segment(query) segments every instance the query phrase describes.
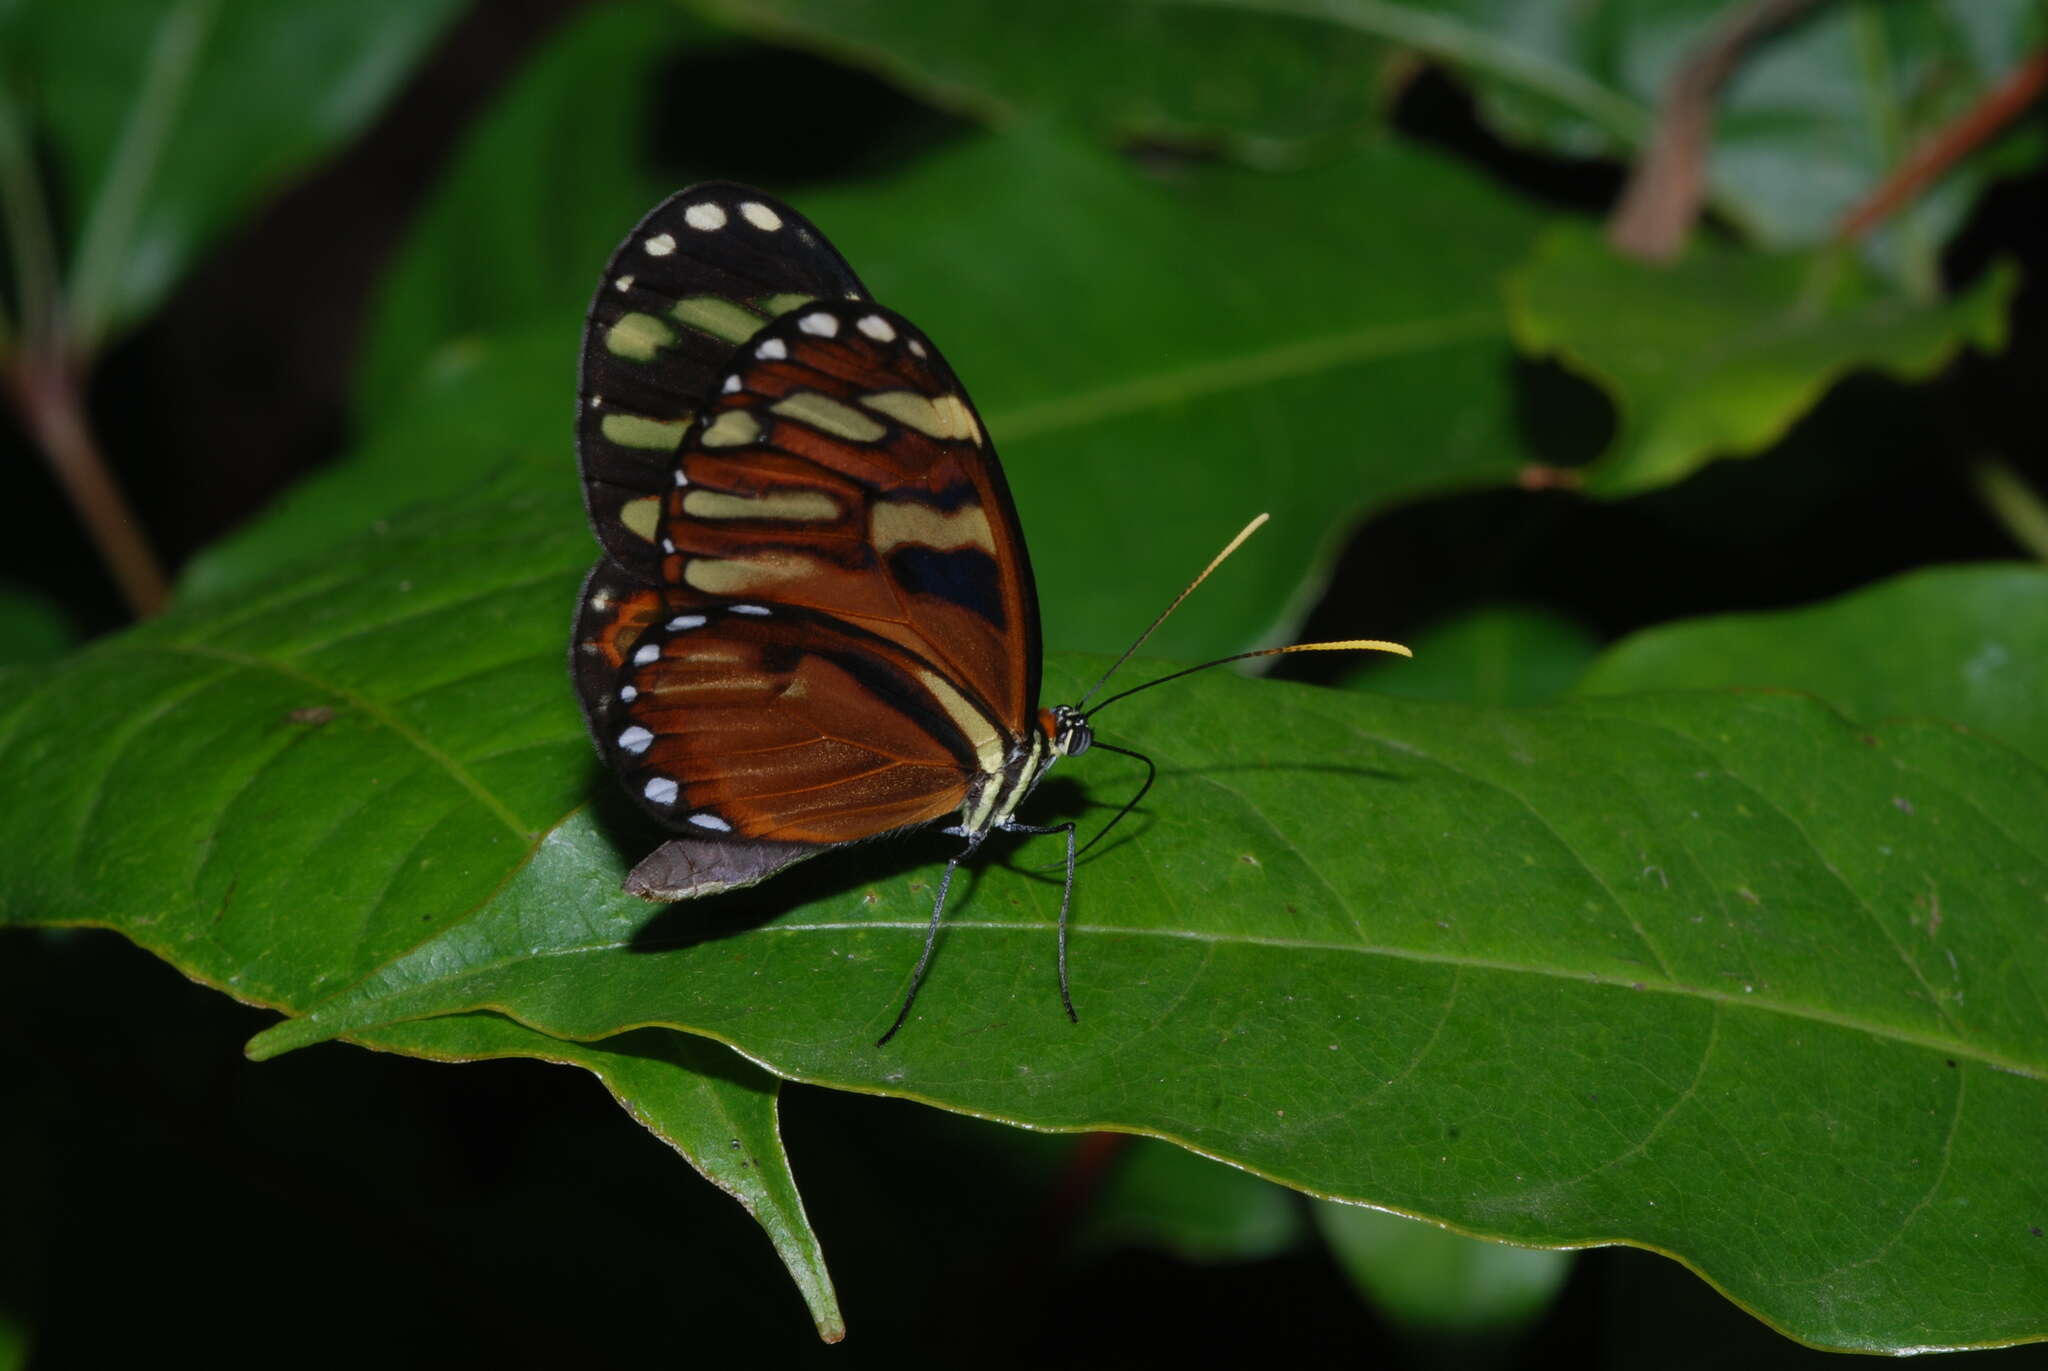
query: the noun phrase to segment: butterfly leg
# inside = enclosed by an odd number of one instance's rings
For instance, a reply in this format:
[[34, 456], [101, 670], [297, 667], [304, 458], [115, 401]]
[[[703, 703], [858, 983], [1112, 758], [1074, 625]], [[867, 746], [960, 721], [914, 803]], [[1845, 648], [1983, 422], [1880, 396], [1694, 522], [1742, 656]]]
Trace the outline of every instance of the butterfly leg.
[[1064, 885], [1058, 923], [1057, 944], [1059, 986], [1063, 1006], [1071, 1022], [1079, 1023], [1070, 994], [1067, 948], [1068, 919], [1077, 863], [1076, 824], [1071, 821], [1056, 826], [1040, 827], [1007, 821], [998, 826], [1004, 832], [1029, 836], [1064, 835], [1066, 844]]
[[904, 1024], [916, 998], [933, 955], [949, 887], [955, 871], [962, 861], [973, 853], [979, 845], [978, 837], [948, 862], [937, 891], [926, 940], [898, 1015], [889, 1028], [876, 1042], [877, 1047], [884, 1046]]

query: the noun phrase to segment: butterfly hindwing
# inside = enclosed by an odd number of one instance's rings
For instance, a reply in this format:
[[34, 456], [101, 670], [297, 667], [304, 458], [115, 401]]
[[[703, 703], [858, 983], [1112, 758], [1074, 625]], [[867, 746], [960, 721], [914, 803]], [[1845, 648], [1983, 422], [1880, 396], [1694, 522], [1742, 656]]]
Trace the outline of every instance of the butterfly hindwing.
[[599, 748], [632, 797], [668, 827], [703, 838], [729, 837], [827, 845], [856, 840], [937, 819], [961, 807], [973, 776], [999, 765], [1003, 744], [999, 731], [932, 668], [883, 639], [801, 611], [735, 605], [682, 610], [649, 626], [623, 663]]
[[866, 297], [865, 287], [823, 235], [792, 209], [758, 192], [727, 183], [708, 183], [676, 194], [647, 215], [619, 247], [608, 264], [585, 323], [577, 443], [591, 523], [609, 557], [652, 580], [659, 498], [669, 486], [677, 447], [733, 350], [776, 315], [806, 302]]

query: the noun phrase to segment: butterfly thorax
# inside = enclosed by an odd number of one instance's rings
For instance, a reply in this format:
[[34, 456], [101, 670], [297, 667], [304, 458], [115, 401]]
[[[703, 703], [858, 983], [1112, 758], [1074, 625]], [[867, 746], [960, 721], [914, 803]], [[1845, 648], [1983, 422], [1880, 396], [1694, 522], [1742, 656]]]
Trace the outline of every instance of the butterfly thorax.
[[1018, 806], [1030, 795], [1055, 760], [1084, 752], [1093, 743], [1092, 733], [1085, 719], [1070, 706], [1040, 709], [1035, 726], [1010, 748], [1000, 768], [976, 774], [962, 808], [960, 822], [953, 830], [974, 840], [1009, 824]]

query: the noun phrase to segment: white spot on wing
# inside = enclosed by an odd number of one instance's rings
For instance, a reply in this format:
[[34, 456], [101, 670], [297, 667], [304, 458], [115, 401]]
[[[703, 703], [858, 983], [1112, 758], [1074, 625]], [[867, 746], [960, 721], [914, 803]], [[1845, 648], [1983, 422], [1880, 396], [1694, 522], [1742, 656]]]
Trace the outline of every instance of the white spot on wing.
[[673, 474], [674, 484], [678, 487], [686, 486], [688, 482], [686, 475], [679, 466]]
[[897, 335], [888, 321], [877, 315], [866, 315], [859, 319], [857, 326], [862, 333], [878, 341], [885, 342], [893, 341]]
[[783, 222], [778, 214], [768, 206], [756, 201], [746, 201], [740, 207], [740, 212], [745, 219], [756, 228], [769, 232], [775, 231], [781, 228]]
[[641, 647], [635, 652], [633, 660], [636, 665], [647, 666], [660, 658], [660, 647], [655, 644], [648, 644]]
[[635, 756], [645, 751], [652, 743], [654, 736], [648, 729], [638, 725], [633, 725], [622, 732], [618, 738], [618, 746]]
[[702, 626], [707, 621], [705, 616], [701, 614], [685, 614], [676, 616], [669, 621], [666, 626], [669, 631], [682, 631]]
[[920, 340], [913, 339], [908, 342], [908, 348], [913, 354], [921, 359], [927, 357], [927, 350]]
[[684, 219], [691, 228], [701, 231], [713, 231], [723, 228], [728, 220], [725, 211], [718, 203], [704, 202], [689, 207], [685, 212]]
[[836, 336], [838, 329], [838, 321], [835, 316], [820, 312], [804, 315], [799, 321], [798, 326], [801, 331], [815, 336], [826, 337]]
[[615, 289], [623, 292], [631, 289], [635, 278], [631, 274], [619, 276], [614, 283]]
[[756, 348], [755, 353], [758, 358], [766, 360], [782, 360], [787, 358], [787, 349], [782, 340], [772, 338], [763, 342]]
[[647, 240], [642, 247], [650, 256], [664, 257], [674, 252], [677, 243], [671, 234], [661, 233]]
[[629, 703], [637, 699], [638, 692], [637, 688], [631, 685], [625, 685], [618, 691], [618, 699], [622, 702]]
[[751, 604], [736, 604], [729, 607], [733, 613], [754, 616], [769, 616], [772, 611], [767, 607]]
[[731, 825], [715, 814], [701, 812], [689, 816], [689, 822], [694, 825], [715, 831], [724, 832], [731, 832]]
[[742, 387], [740, 375], [734, 374], [726, 378], [722, 387], [722, 394], [736, 394]]
[[675, 804], [680, 788], [674, 780], [663, 777], [655, 777], [646, 783], [643, 793], [652, 802], [663, 805]]

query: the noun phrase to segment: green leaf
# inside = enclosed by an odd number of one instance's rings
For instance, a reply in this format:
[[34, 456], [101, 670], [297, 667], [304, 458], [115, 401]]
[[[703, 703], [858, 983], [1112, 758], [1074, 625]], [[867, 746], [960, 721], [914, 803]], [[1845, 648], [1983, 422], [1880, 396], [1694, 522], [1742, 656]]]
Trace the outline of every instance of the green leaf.
[[[1058, 1015], [1050, 955], [1058, 878], [984, 864], [955, 886], [946, 937], [915, 1018], [889, 1049], [876, 1050], [921, 940], [944, 839], [906, 840], [834, 853], [751, 891], [662, 912], [621, 895], [618, 878], [656, 838], [613, 812], [561, 675], [560, 618], [588, 549], [555, 500], [506, 498], [423, 514], [329, 561], [323, 575], [177, 613], [8, 685], [0, 720], [0, 849], [22, 855], [0, 877], [0, 918], [112, 924], [184, 969], [249, 999], [294, 1009], [349, 988], [265, 1037], [258, 1050], [488, 1008], [555, 1037], [588, 1042], [663, 1024], [729, 1041], [780, 1075], [909, 1097], [1045, 1129], [1121, 1128], [1176, 1140], [1300, 1189], [1424, 1214], [1475, 1234], [1555, 1246], [1622, 1240], [1678, 1255], [1777, 1326], [1820, 1345], [1879, 1349], [2038, 1337], [2043, 1250], [2025, 1225], [2048, 1204], [2038, 1169], [2048, 1035], [2042, 1021], [2048, 843], [2022, 816], [2048, 805], [2048, 775], [2007, 748], [1940, 725], [1853, 726], [1803, 696], [1624, 697], [1523, 712], [1412, 704], [1210, 675], [1161, 691], [1101, 722], [1162, 761], [1163, 781], [1130, 831], [1083, 865], [1073, 944], [1080, 1026]], [[1107, 814], [1136, 777], [1120, 758], [1064, 765], [1031, 812]], [[1069, 696], [1096, 662], [1057, 662], [1047, 695]]]
[[77, 226], [66, 275], [68, 341], [89, 352], [154, 308], [199, 254], [262, 196], [364, 127], [458, 8], [452, 0], [372, 0], [340, 6], [311, 0], [105, 0], [86, 6], [62, 0], [21, 0], [0, 8], [0, 98], [53, 153], [58, 185], [76, 195], [78, 203], [56, 205], [58, 222]]
[[1042, 1128], [1125, 1128], [1169, 1137], [1305, 1190], [1423, 1213], [1479, 1235], [1558, 1245], [1621, 1240], [1677, 1254], [1780, 1329], [1823, 1346], [1890, 1349], [2036, 1338], [2044, 1255], [2026, 1225], [2048, 1200], [2038, 1169], [2048, 1044], [2040, 1007], [2048, 849], [2038, 828], [2009, 822], [2048, 805], [2048, 775], [2001, 748], [1935, 725], [1868, 732], [1799, 697], [1650, 696], [1507, 714], [1381, 701], [1209, 677], [1122, 722], [1166, 772], [1146, 828], [1084, 867], [1074, 943], [1079, 1028], [1059, 1016], [1049, 972], [1057, 882], [991, 870], [957, 895], [937, 965], [905, 1033], [876, 1050], [921, 937], [936, 868], [867, 848], [815, 863], [760, 890], [652, 916], [612, 887], [633, 855], [581, 810], [476, 914], [318, 1010], [257, 1040], [260, 1055], [382, 1022], [491, 1005], [549, 1033], [583, 1040], [658, 1022], [729, 1040], [782, 1075], [910, 1097]]
[[[1246, 647], [1296, 608], [1362, 510], [1418, 490], [1506, 481], [1519, 466], [1511, 367], [1496, 282], [1526, 252], [1535, 224], [1525, 209], [1441, 160], [1398, 147], [1373, 150], [1315, 170], [1274, 177], [1227, 168], [1192, 168], [1165, 185], [1101, 154], [1035, 131], [969, 142], [888, 183], [813, 197], [799, 206], [833, 237], [877, 295], [927, 329], [968, 384], [1002, 456], [1030, 543], [1050, 645], [1118, 651], [1250, 516], [1270, 510], [1275, 525], [1248, 545], [1156, 639], [1161, 652], [1197, 658]], [[546, 407], [568, 394], [581, 312], [522, 322], [511, 299], [491, 326], [522, 329], [515, 338], [462, 348], [460, 393], [435, 380], [374, 436], [375, 462], [340, 466], [289, 513], [290, 526], [255, 532], [202, 559], [191, 583], [208, 592], [286, 573], [337, 537], [330, 508], [354, 523], [490, 476], [555, 496], [570, 519], [569, 419], [546, 419]], [[461, 432], [463, 395], [475, 397], [473, 436]], [[620, 233], [647, 208], [614, 205]], [[452, 339], [487, 321], [449, 320]]]
[[1547, 1308], [1571, 1270], [1571, 1254], [1482, 1242], [1398, 1215], [1354, 1206], [1320, 1203], [1314, 1207], [1318, 1224], [1337, 1257], [1360, 1289], [1383, 1314], [1417, 1332], [1471, 1337], [1511, 1331], [1532, 1321]]
[[[1429, 1216], [1474, 1234], [1550, 1246], [1622, 1241], [1676, 1254], [1777, 1327], [1818, 1345], [1872, 1350], [2037, 1338], [2044, 1254], [2027, 1225], [2048, 1201], [2039, 1169], [2048, 1042], [2041, 1011], [2048, 839], [2010, 816], [2043, 812], [2048, 775], [2006, 749], [1938, 725], [1865, 730], [1800, 696], [1649, 695], [1512, 713], [1415, 705], [1212, 676], [1166, 693], [1118, 734], [1161, 760], [1165, 778], [1139, 832], [1084, 866], [1073, 948], [1080, 1026], [1059, 1015], [1050, 971], [1057, 879], [995, 870], [958, 884], [939, 958], [908, 1027], [877, 1050], [921, 940], [942, 845], [865, 848], [822, 859], [756, 890], [651, 915], [614, 885], [644, 843], [578, 810], [482, 908], [313, 1013], [258, 1038], [258, 1055], [392, 1021], [491, 1006], [547, 1033], [587, 1041], [636, 1025], [666, 1024], [730, 1041], [780, 1075], [908, 1097], [1043, 1129], [1119, 1128], [1165, 1136], [1298, 1188]], [[1125, 781], [1076, 766], [1089, 787]]]
[[[112, 925], [192, 975], [259, 1003], [312, 1013], [266, 1034], [259, 1051], [451, 1013], [498, 1012], [552, 1037], [589, 1042], [665, 1025], [728, 1041], [779, 1075], [908, 1097], [1044, 1129], [1122, 1128], [1175, 1140], [1299, 1189], [1422, 1214], [1474, 1234], [1548, 1245], [1625, 1241], [1678, 1255], [1777, 1326], [1817, 1344], [1873, 1349], [2035, 1338], [2045, 1251], [2026, 1227], [2048, 1204], [2039, 1168], [2048, 1041], [2038, 980], [2048, 962], [2048, 837], [2017, 819], [2048, 807], [2048, 774], [2007, 747], [1940, 725], [1852, 726], [1805, 696], [1637, 695], [1519, 712], [1417, 704], [1209, 675], [1146, 696], [1098, 722], [1163, 765], [1147, 809], [1081, 868], [1073, 950], [1080, 1026], [1059, 1015], [1051, 962], [1057, 874], [1003, 869], [999, 850], [956, 884], [942, 947], [914, 1018], [887, 1050], [872, 1047], [902, 993], [949, 840], [909, 839], [835, 852], [752, 890], [663, 912], [619, 893], [622, 870], [654, 844], [591, 761], [561, 665], [562, 619], [590, 551], [564, 499], [513, 492], [395, 520], [383, 535], [329, 551], [317, 574], [219, 597], [0, 684], [0, 920]], [[1092, 756], [1061, 767], [1030, 813], [1105, 817], [1138, 777], [1124, 759]], [[1098, 661], [1055, 660], [1046, 695], [1070, 698]], [[696, 1159], [732, 1135], [707, 1120]]]
[[2006, 312], [2018, 274], [2007, 267], [1988, 273], [1957, 300], [1918, 305], [1861, 279], [1841, 257], [1773, 257], [1700, 243], [1674, 267], [1654, 266], [1618, 257], [1588, 228], [1562, 225], [1545, 237], [1533, 260], [1508, 286], [1517, 343], [1533, 354], [1554, 354], [1607, 389], [1621, 415], [1616, 441], [1586, 478], [1589, 490], [1621, 495], [1677, 482], [1716, 457], [1753, 455], [1778, 440], [1844, 373], [1871, 368], [1911, 381], [1944, 368], [1966, 344], [1993, 352], [2004, 345]]
[[1401, 697], [1499, 705], [1540, 704], [1564, 695], [1597, 652], [1596, 638], [1589, 630], [1569, 618], [1539, 609], [1509, 605], [1475, 609], [1412, 638], [1413, 660], [1367, 660], [1347, 682], [1350, 687]]
[[2042, 710], [2042, 662], [2048, 661], [2048, 570], [2023, 564], [1934, 568], [1910, 573], [1823, 604], [1789, 611], [1704, 618], [1645, 630], [1616, 645], [1594, 664], [1578, 687], [1581, 694], [1604, 695], [1649, 690], [1743, 686], [1788, 688], [1813, 692], [1856, 719], [1873, 723], [1901, 717], [1944, 719], [1990, 734], [2048, 766], [2048, 714]]
[[1218, 139], [1247, 157], [1269, 159], [1300, 140], [1330, 135], [1375, 121], [1385, 45], [1364, 34], [1340, 32], [1309, 19], [1248, 13], [1190, 11], [1145, 0], [1042, 0], [1025, 7], [998, 0], [959, 0], [939, 7], [915, 0], [875, 0], [856, 6], [825, 0], [690, 0], [695, 9], [765, 40], [800, 45], [832, 59], [874, 70], [934, 103], [1000, 126], [1049, 114], [1108, 138], [1204, 142]]

